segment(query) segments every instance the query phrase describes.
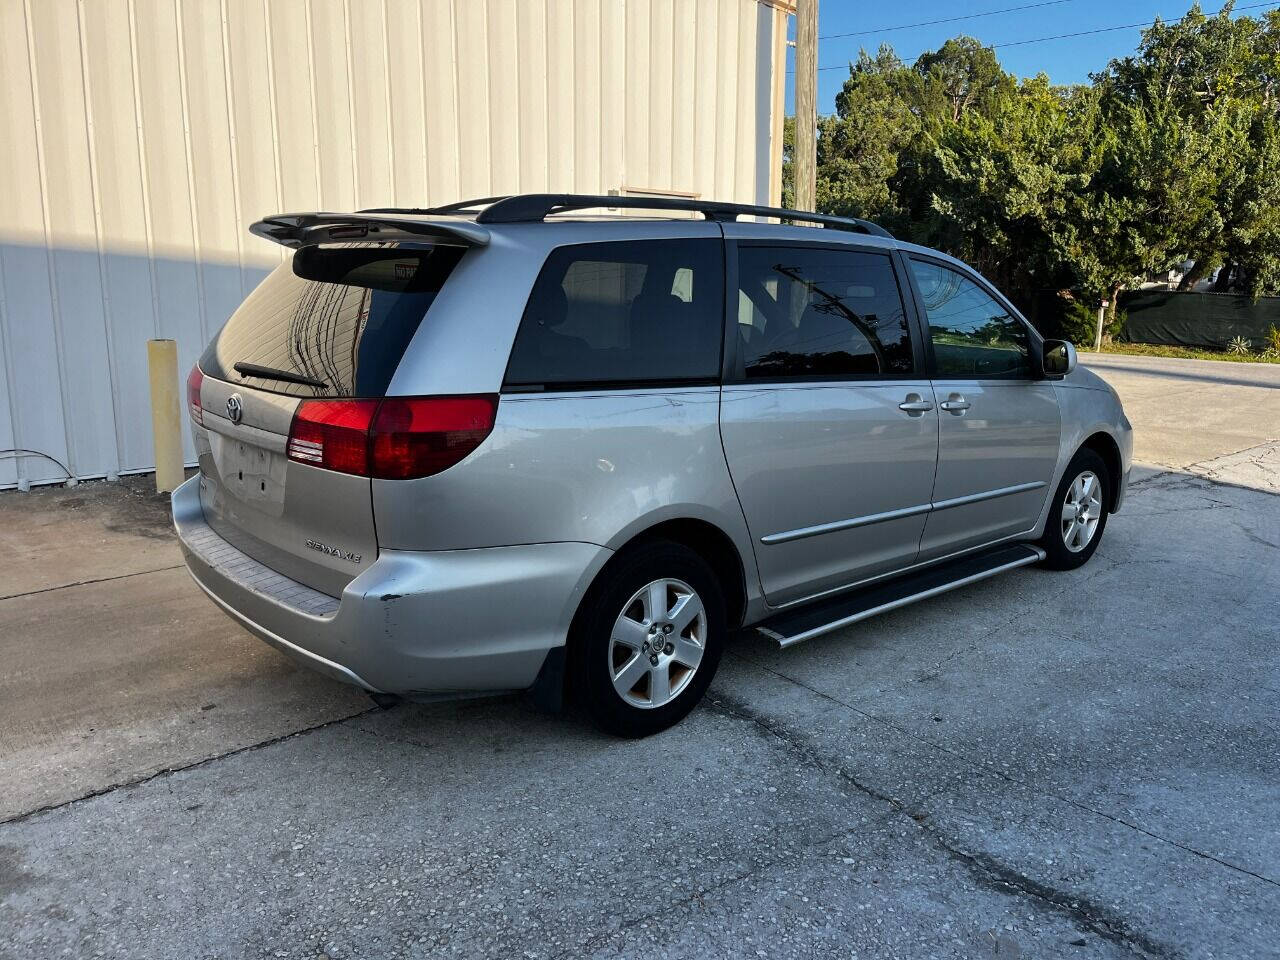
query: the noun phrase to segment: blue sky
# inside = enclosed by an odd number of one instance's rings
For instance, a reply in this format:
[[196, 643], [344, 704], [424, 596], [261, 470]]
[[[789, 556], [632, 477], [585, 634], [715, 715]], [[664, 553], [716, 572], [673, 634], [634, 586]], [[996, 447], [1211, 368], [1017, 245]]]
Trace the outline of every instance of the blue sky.
[[[857, 58], [860, 45], [873, 52], [881, 42], [889, 42], [908, 64], [920, 53], [940, 46], [946, 39], [964, 32], [995, 48], [1004, 69], [1023, 77], [1045, 72], [1054, 83], [1087, 82], [1089, 73], [1103, 69], [1110, 59], [1133, 52], [1141, 36], [1140, 26], [1032, 43], [1016, 42], [1151, 21], [1158, 15], [1166, 20], [1181, 18], [1190, 6], [1190, 0], [966, 0], [899, 0], [895, 3], [868, 3], [863, 0], [819, 0], [818, 109], [822, 114], [834, 111], [834, 99], [848, 74], [847, 62]], [[886, 28], [994, 11], [1003, 12], [951, 22], [890, 30]], [[1276, 3], [1255, 6], [1258, 0], [1239, 0], [1236, 10], [1246, 15], [1259, 15]], [[793, 112], [794, 49], [789, 49], [787, 95], [787, 113]], [[1218, 11], [1222, 0], [1206, 0], [1201, 7], [1207, 14]], [[1009, 10], [1036, 2], [1030, 9]], [[856, 32], [855, 36], [831, 37]]]

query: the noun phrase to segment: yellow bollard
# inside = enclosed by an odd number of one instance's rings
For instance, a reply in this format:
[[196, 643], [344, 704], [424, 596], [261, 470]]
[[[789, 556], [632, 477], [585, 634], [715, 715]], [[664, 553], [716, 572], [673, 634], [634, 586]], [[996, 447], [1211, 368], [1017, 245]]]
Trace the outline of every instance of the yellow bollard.
[[171, 492], [184, 481], [184, 464], [182, 452], [180, 409], [178, 389], [177, 353], [175, 340], [148, 340], [148, 357], [157, 493]]

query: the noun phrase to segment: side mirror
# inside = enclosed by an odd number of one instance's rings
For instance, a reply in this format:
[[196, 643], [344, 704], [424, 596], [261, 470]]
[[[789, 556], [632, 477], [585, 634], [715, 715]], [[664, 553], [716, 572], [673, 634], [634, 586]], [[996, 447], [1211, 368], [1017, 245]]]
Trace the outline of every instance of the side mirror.
[[1073, 372], [1077, 364], [1077, 351], [1073, 344], [1067, 341], [1057, 340], [1046, 340], [1043, 345], [1041, 366], [1042, 372], [1046, 379], [1061, 379]]

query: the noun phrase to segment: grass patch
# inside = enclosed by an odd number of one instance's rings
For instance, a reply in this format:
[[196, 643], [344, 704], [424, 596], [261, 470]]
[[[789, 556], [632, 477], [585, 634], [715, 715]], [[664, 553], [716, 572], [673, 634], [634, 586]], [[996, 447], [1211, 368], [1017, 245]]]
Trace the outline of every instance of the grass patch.
[[[1178, 346], [1112, 342], [1103, 346], [1102, 353], [1119, 354], [1251, 363], [1280, 363], [1280, 355], [1266, 356], [1259, 353], [1237, 354], [1221, 351]], [[1086, 357], [1093, 350], [1083, 347], [1080, 352]]]

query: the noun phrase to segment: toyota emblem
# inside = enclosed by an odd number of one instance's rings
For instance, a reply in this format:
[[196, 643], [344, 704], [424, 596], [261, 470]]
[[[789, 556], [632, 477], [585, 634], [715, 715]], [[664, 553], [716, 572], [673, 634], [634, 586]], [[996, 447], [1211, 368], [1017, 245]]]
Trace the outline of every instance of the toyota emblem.
[[226, 405], [227, 415], [233, 424], [238, 424], [241, 422], [243, 413], [242, 406], [242, 400], [239, 394], [233, 394], [226, 400]]

